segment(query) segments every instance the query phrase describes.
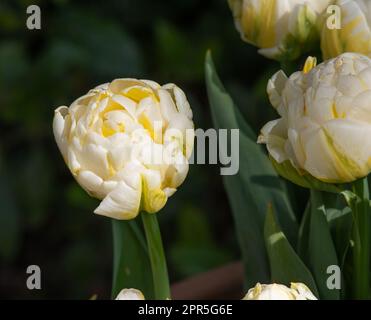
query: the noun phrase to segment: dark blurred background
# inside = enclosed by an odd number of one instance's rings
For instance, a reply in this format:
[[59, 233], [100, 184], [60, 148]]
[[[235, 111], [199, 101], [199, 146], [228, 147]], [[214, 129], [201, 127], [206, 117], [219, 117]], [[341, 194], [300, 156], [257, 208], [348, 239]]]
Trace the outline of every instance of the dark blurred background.
[[[193, 108], [195, 125], [199, 128], [211, 128], [212, 124], [205, 90], [203, 65], [206, 49], [211, 49], [220, 75], [247, 119], [256, 131], [273, 115], [265, 94], [266, 81], [280, 66], [257, 55], [256, 49], [242, 42], [235, 28], [226, 0], [118, 0], [88, 1], [56, 0], [52, 1], [0, 0], [0, 291], [0, 298], [51, 299], [57, 298], [86, 299], [95, 294], [100, 298], [109, 298], [111, 288], [112, 240], [110, 219], [92, 214], [99, 201], [89, 197], [76, 183], [66, 167], [54, 141], [52, 130], [53, 110], [60, 105], [67, 105], [96, 85], [121, 77], [134, 77], [154, 80], [162, 84], [173, 81], [185, 91]], [[204, 165], [192, 165], [187, 180], [159, 214], [172, 283], [239, 259], [239, 251], [227, 198], [224, 192], [218, 166]], [[42, 290], [28, 290], [26, 286], [26, 267], [33, 264], [39, 265], [42, 272]], [[41, 7], [42, 30], [28, 30], [26, 26], [26, 9], [32, 3]]]

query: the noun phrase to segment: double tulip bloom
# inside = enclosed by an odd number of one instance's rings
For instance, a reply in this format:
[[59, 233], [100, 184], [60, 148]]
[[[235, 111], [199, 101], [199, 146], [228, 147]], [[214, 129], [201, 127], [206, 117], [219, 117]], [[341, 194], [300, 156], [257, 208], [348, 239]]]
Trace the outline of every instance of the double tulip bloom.
[[317, 299], [310, 290], [307, 286], [302, 283], [291, 283], [290, 288], [284, 285], [280, 284], [262, 284], [258, 283], [254, 288], [250, 289], [246, 295], [242, 300], [317, 300]]
[[319, 21], [324, 11], [331, 2], [331, 0], [258, 0], [229, 0], [229, 4], [232, 11], [236, 26], [241, 35], [242, 39], [260, 48], [259, 53], [269, 58], [280, 60], [293, 60], [300, 56], [301, 53], [310, 49], [319, 35]]
[[371, 59], [363, 55], [354, 53], [347, 53], [316, 66], [313, 58], [308, 59], [303, 71], [296, 72], [288, 78], [281, 70], [269, 80], [267, 89], [271, 104], [278, 112], [281, 118], [267, 123], [262, 129], [258, 142], [266, 144], [270, 155], [277, 163], [289, 161], [298, 172], [307, 173], [324, 182], [339, 183], [350, 182], [368, 175], [371, 170], [371, 142], [370, 138], [371, 134]]
[[165, 204], [167, 200], [183, 182], [188, 172], [188, 160], [192, 151], [194, 134], [192, 118], [192, 111], [183, 91], [174, 84], [160, 85], [152, 81], [131, 79], [117, 79], [110, 83], [99, 86], [78, 99], [69, 107], [63, 106], [56, 109], [53, 126], [55, 138], [66, 163], [73, 175], [82, 187], [91, 195], [102, 200], [94, 213], [118, 219], [133, 219], [141, 210], [151, 213], [159, 211]]

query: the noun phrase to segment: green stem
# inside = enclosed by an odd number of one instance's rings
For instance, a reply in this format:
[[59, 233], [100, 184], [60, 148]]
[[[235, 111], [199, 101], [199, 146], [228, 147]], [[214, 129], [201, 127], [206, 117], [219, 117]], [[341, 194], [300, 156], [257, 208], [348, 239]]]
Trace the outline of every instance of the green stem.
[[354, 221], [353, 234], [354, 248], [353, 252], [354, 272], [354, 299], [369, 299], [369, 283], [370, 278], [369, 274], [370, 260], [370, 216], [369, 193], [368, 183], [367, 178], [355, 181], [352, 185], [353, 194], [357, 195], [357, 200], [352, 207], [353, 217]]
[[155, 298], [161, 300], [170, 299], [170, 288], [167, 268], [165, 256], [163, 248], [160, 230], [156, 214], [150, 214], [146, 212], [142, 212], [141, 214], [145, 232], [146, 236], [149, 255], [152, 271], [154, 288]]
[[113, 243], [113, 272], [112, 295], [113, 300], [121, 290], [125, 288], [135, 288], [142, 291], [146, 299], [153, 299], [153, 283], [149, 257], [145, 238], [141, 228], [141, 220], [135, 219], [128, 221], [112, 219]]

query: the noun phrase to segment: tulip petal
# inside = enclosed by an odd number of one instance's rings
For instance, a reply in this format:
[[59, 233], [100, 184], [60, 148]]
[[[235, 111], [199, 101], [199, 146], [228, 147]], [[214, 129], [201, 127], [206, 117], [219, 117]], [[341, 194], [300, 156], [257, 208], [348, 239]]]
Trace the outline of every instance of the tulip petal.
[[61, 106], [55, 110], [53, 122], [53, 131], [55, 139], [57, 143], [58, 147], [62, 154], [65, 159], [67, 154], [66, 151], [66, 138], [63, 133], [64, 133], [64, 129], [65, 121], [64, 117], [68, 114], [68, 107], [64, 106]]
[[327, 133], [331, 138], [339, 156], [343, 160], [344, 164], [352, 174], [353, 180], [367, 175], [371, 167], [371, 139], [365, 138], [366, 137], [371, 137], [371, 126], [368, 124], [360, 121], [340, 119], [337, 119], [326, 123], [324, 127]]
[[334, 153], [324, 132], [322, 129], [318, 129], [302, 134], [302, 144], [305, 151], [306, 157], [304, 165], [304, 169], [321, 181], [334, 182], [341, 181], [342, 179], [347, 180], [352, 178], [339, 161]]
[[278, 163], [282, 163], [284, 161], [288, 159], [288, 157], [286, 153], [285, 146], [287, 139], [287, 129], [285, 120], [281, 118], [281, 119], [274, 120], [267, 123], [261, 130], [261, 134], [258, 138], [258, 143], [266, 143], [268, 150], [270, 154]]
[[288, 79], [285, 73], [281, 70], [274, 74], [273, 76], [268, 82], [267, 88], [267, 92], [271, 103], [273, 107], [278, 108], [281, 102], [281, 98], [282, 92]]
[[141, 197], [141, 188], [139, 184], [137, 189], [130, 188], [124, 181], [119, 181], [115, 189], [108, 194], [102, 201], [99, 206], [95, 209], [94, 213], [105, 216], [120, 220], [127, 220], [135, 218], [139, 213]]
[[349, 103], [352, 103], [351, 107], [347, 114], [347, 116], [351, 119], [358, 120], [363, 122], [367, 122], [371, 123], [371, 89], [360, 94], [356, 97]]
[[160, 106], [162, 115], [164, 119], [165, 119], [168, 123], [172, 117], [176, 115], [177, 111], [176, 105], [175, 104], [170, 94], [167, 90], [163, 89], [159, 89], [158, 92], [160, 99]]

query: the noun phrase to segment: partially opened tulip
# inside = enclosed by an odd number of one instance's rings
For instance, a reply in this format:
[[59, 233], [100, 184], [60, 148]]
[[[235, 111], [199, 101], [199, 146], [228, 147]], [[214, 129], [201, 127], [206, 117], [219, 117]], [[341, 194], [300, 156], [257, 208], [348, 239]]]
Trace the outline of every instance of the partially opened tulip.
[[165, 204], [167, 200], [183, 182], [188, 172], [188, 162], [193, 146], [193, 132], [192, 111], [183, 91], [174, 84], [160, 85], [152, 81], [131, 79], [117, 79], [109, 83], [97, 87], [75, 101], [70, 107], [62, 106], [55, 110], [53, 128], [56, 141], [66, 163], [78, 183], [92, 196], [102, 200], [95, 213], [117, 219], [131, 219], [136, 217], [141, 210], [151, 213], [159, 211]]
[[281, 164], [288, 161], [299, 173], [307, 173], [321, 181], [331, 183], [347, 183], [366, 176], [371, 172], [371, 140], [366, 137], [371, 137], [371, 59], [363, 55], [354, 53], [347, 53], [316, 66], [313, 58], [308, 59], [303, 71], [294, 72], [289, 78], [281, 71], [275, 74], [269, 81], [267, 90], [271, 103], [281, 117], [266, 124], [261, 130], [258, 142], [266, 144], [270, 155], [276, 163]]
[[370, 56], [371, 54], [371, 2], [368, 0], [338, 0], [334, 3], [340, 8], [340, 16], [335, 18], [339, 20], [340, 24], [339, 28], [330, 27], [327, 23], [324, 23], [322, 28], [321, 43], [321, 47], [324, 59], [327, 59], [335, 57], [345, 52], [355, 52], [364, 54]]
[[319, 34], [318, 26], [320, 17], [331, 1], [329, 0], [298, 0], [294, 1], [290, 0], [229, 0], [229, 4], [233, 14], [236, 26], [241, 35], [242, 39], [260, 48], [259, 53], [269, 58], [280, 60], [292, 60], [298, 58], [301, 53], [311, 49]]
[[263, 284], [257, 283], [255, 287], [250, 289], [246, 295], [242, 300], [317, 300], [317, 299], [310, 290], [307, 286], [302, 283], [291, 283], [290, 289], [286, 285], [278, 284]]

